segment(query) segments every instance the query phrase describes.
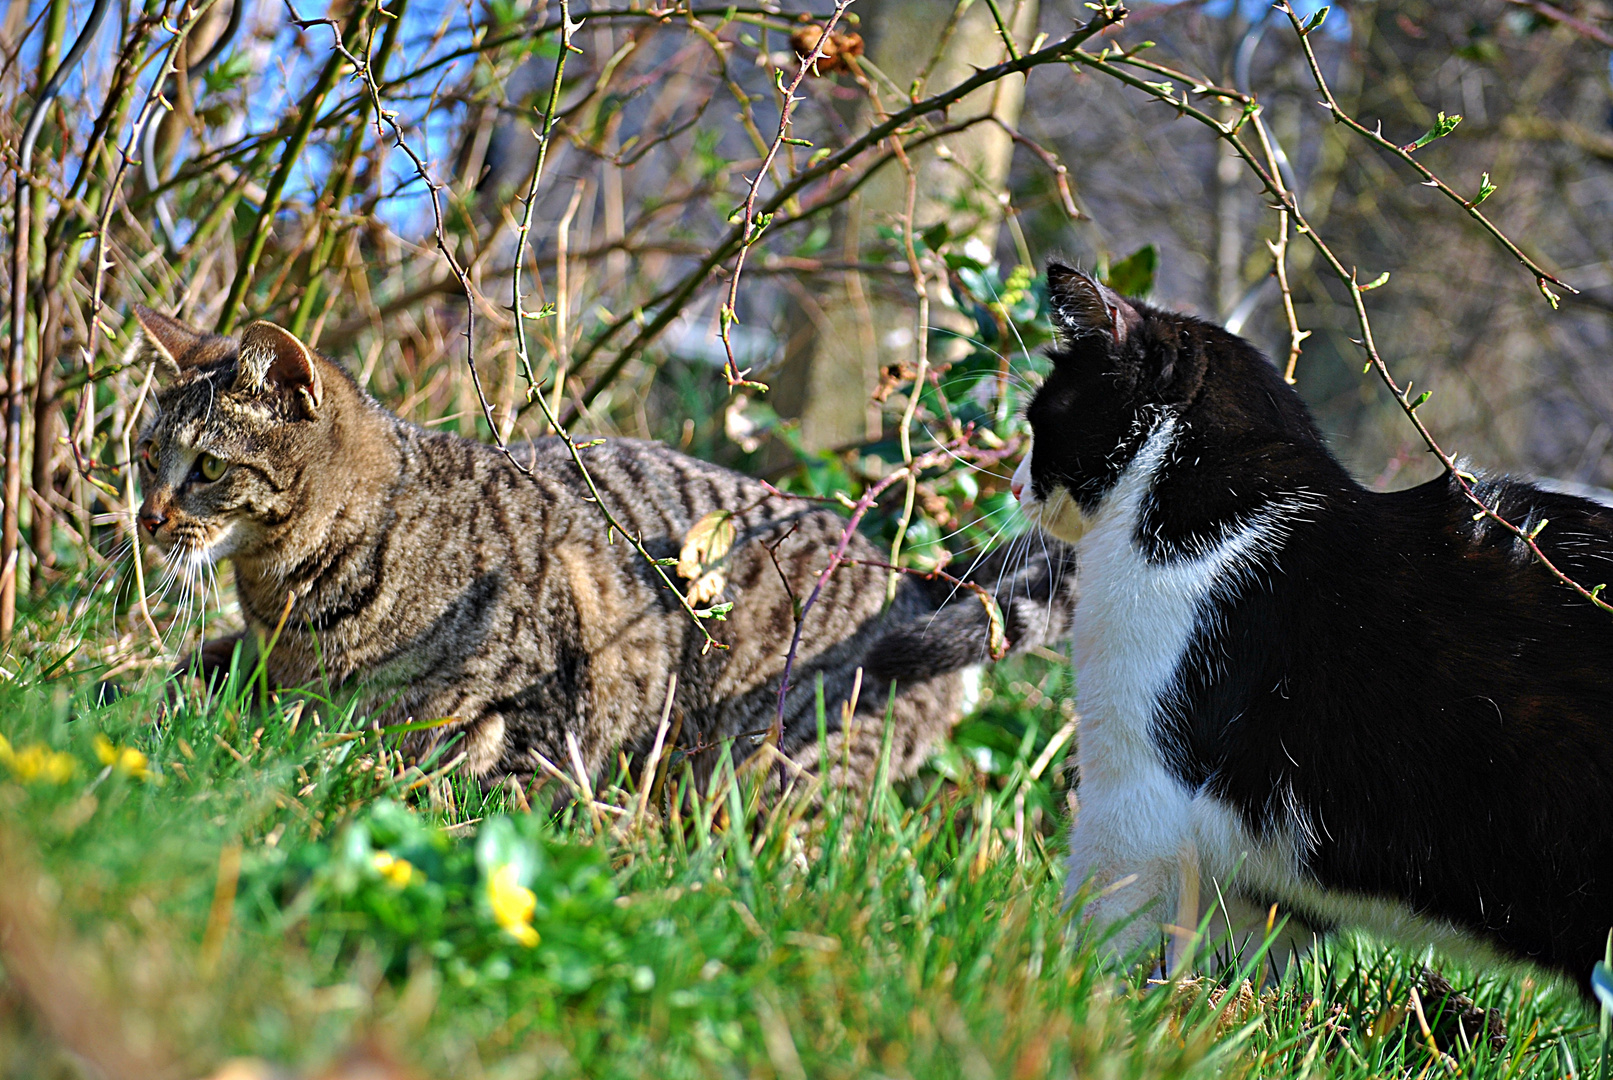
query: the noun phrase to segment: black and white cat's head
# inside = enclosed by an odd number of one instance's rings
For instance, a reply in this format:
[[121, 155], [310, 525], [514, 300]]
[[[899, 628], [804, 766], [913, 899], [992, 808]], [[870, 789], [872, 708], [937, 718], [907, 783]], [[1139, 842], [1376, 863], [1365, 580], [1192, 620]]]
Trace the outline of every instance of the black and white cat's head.
[[1145, 445], [1161, 458], [1150, 467], [1165, 467], [1164, 458], [1178, 459], [1175, 474], [1197, 476], [1185, 492], [1178, 482], [1167, 507], [1154, 498], [1150, 534], [1192, 543], [1275, 498], [1313, 487], [1321, 473], [1337, 472], [1300, 397], [1258, 348], [1212, 322], [1121, 296], [1085, 272], [1054, 262], [1048, 266], [1049, 297], [1060, 344], [1051, 354], [1052, 370], [1027, 409], [1035, 444], [1015, 475], [1014, 489], [1025, 512], [1051, 534], [1072, 542], [1081, 538]]
[[1052, 534], [1074, 543], [1086, 532], [1107, 495], [1155, 428], [1197, 397], [1206, 367], [1205, 345], [1208, 334], [1225, 332], [1190, 316], [1156, 309], [1139, 301], [1123, 297], [1086, 272], [1053, 261], [1047, 268], [1049, 299], [1060, 344], [1050, 355], [1054, 367], [1026, 410], [1036, 441], [1014, 476], [1014, 489], [1026, 514]]

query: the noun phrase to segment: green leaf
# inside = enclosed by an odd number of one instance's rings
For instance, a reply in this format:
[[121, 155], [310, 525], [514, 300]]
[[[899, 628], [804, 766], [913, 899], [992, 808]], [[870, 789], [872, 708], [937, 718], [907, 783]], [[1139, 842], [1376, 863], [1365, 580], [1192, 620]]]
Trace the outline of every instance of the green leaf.
[[1400, 148], [1405, 152], [1409, 153], [1451, 133], [1459, 125], [1463, 118], [1461, 114], [1453, 114], [1449, 117], [1442, 111], [1437, 114], [1435, 126], [1413, 143]]
[[250, 57], [243, 52], [235, 51], [209, 69], [203, 77], [206, 93], [213, 94], [232, 89], [253, 71]]
[[1109, 266], [1104, 279], [1109, 287], [1126, 296], [1146, 296], [1151, 292], [1158, 263], [1158, 255], [1154, 246], [1149, 243], [1125, 258]]
[[1305, 23], [1299, 32], [1303, 35], [1307, 35], [1321, 26], [1329, 13], [1331, 7], [1324, 6], [1317, 10]]
[[1485, 172], [1481, 177], [1481, 185], [1478, 193], [1470, 205], [1475, 207], [1482, 203], [1496, 191], [1497, 187], [1491, 181], [1489, 173]]

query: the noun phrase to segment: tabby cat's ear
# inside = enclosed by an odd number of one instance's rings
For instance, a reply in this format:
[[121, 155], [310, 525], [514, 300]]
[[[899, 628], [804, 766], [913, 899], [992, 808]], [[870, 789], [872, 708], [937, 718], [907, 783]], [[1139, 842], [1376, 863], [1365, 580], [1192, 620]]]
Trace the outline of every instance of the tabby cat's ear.
[[1101, 334], [1116, 346], [1123, 346], [1127, 339], [1142, 323], [1142, 317], [1124, 298], [1086, 272], [1055, 261], [1048, 264], [1047, 271], [1049, 298], [1053, 322], [1061, 337], [1068, 343]]
[[225, 344], [224, 339], [196, 329], [181, 321], [136, 303], [132, 310], [140, 329], [130, 349], [126, 363], [140, 365], [154, 361], [169, 375], [178, 375], [186, 368], [216, 357], [220, 350], [204, 346]]
[[312, 351], [288, 330], [267, 321], [256, 321], [242, 332], [239, 347], [239, 369], [234, 387], [235, 391], [283, 393], [299, 396], [312, 416], [323, 400], [323, 389], [316, 358]]

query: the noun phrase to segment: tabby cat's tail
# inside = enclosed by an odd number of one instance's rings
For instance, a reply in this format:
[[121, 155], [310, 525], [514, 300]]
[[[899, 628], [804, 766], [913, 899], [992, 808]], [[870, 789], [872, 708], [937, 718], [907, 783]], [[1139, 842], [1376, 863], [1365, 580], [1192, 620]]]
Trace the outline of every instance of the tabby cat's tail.
[[[1057, 647], [1067, 637], [1077, 594], [1075, 549], [1042, 533], [1030, 531], [987, 553], [963, 578], [994, 596], [1002, 614], [1009, 654], [1023, 652], [1036, 647]], [[918, 682], [990, 660], [991, 617], [976, 591], [939, 579], [924, 586], [934, 606], [897, 625], [870, 650], [867, 673], [880, 685], [892, 679]]]

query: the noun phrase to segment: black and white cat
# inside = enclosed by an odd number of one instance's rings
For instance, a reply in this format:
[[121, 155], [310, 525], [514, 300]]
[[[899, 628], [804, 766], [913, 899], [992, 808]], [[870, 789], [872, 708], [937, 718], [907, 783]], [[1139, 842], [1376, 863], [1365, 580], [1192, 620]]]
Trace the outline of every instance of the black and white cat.
[[[1256, 348], [1212, 323], [1121, 297], [1084, 273], [1055, 263], [1047, 276], [1060, 341], [1050, 374], [1027, 410], [1035, 442], [1012, 485], [1026, 513], [1051, 533], [1078, 544], [1081, 590], [1073, 622], [1080, 713], [1079, 814], [1072, 831], [1069, 890], [1088, 889], [1087, 917], [1115, 925], [1121, 950], [1151, 939], [1177, 913], [1183, 859], [1195, 859], [1203, 881], [1263, 913], [1270, 903], [1312, 927], [1352, 926], [1426, 943], [1478, 942], [1586, 981], [1613, 928], [1613, 618], [1555, 581], [1509, 533], [1479, 519], [1450, 476], [1408, 490], [1378, 494], [1360, 486], [1330, 454], [1300, 398]], [[1588, 587], [1613, 580], [1613, 510], [1585, 499], [1498, 477], [1479, 481], [1478, 492], [1507, 519], [1532, 530], [1556, 566]]]

